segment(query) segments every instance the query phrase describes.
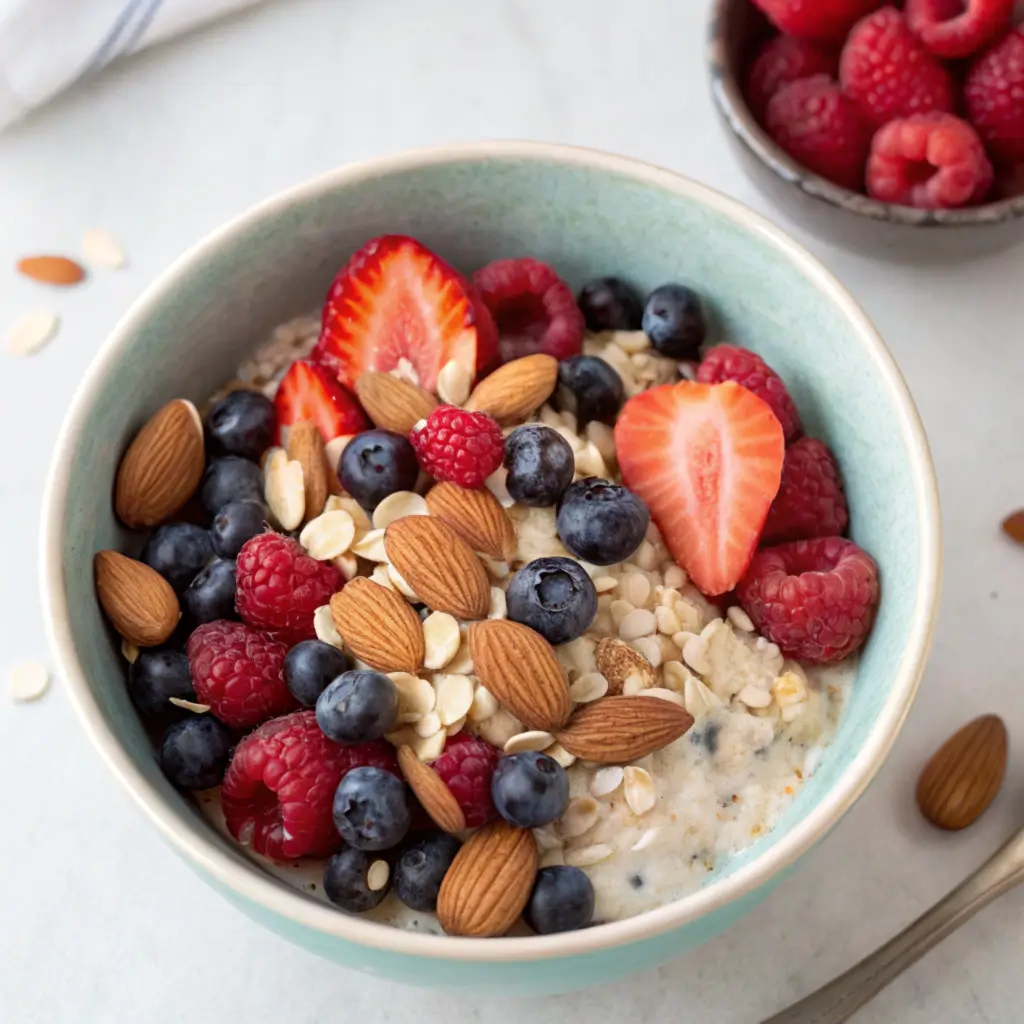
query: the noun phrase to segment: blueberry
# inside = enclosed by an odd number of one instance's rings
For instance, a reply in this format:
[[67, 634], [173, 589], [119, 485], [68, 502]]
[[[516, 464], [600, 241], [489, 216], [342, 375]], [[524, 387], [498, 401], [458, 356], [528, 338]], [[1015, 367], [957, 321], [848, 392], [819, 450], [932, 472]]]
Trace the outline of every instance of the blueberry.
[[207, 466], [201, 483], [200, 499], [204, 509], [212, 518], [229, 502], [245, 500], [263, 501], [263, 472], [256, 463], [234, 456], [213, 459]]
[[404, 845], [395, 864], [394, 885], [397, 896], [410, 909], [427, 913], [435, 913], [441, 884], [462, 844], [454, 837], [444, 832], [437, 831], [417, 834]]
[[565, 769], [550, 756], [536, 751], [529, 751], [503, 757], [499, 760], [492, 779], [491, 793], [494, 804], [499, 813], [506, 821], [519, 828], [539, 828], [551, 823], [561, 817], [569, 803], [569, 782]]
[[394, 683], [384, 674], [371, 670], [353, 670], [342, 673], [328, 685], [316, 702], [317, 721], [324, 734], [339, 743], [360, 743], [377, 739], [394, 729], [398, 712], [398, 692]]
[[584, 316], [588, 329], [595, 332], [612, 331], [634, 331], [640, 329], [643, 312], [643, 306], [640, 296], [627, 282], [615, 277], [594, 279], [584, 287], [579, 294], [577, 302]]
[[628, 559], [644, 540], [649, 523], [649, 511], [642, 500], [624, 487], [599, 478], [586, 478], [571, 485], [564, 494], [558, 510], [556, 522], [559, 537], [572, 554], [584, 561], [597, 565], [613, 565]]
[[558, 386], [555, 397], [555, 403], [559, 409], [573, 413], [581, 427], [592, 421], [598, 421], [609, 425], [614, 424], [625, 397], [622, 381], [618, 373], [604, 360], [594, 356], [580, 355], [560, 362], [558, 372]]
[[531, 896], [524, 914], [527, 924], [537, 933], [543, 935], [576, 930], [588, 927], [592, 923], [595, 901], [594, 887], [588, 877], [580, 868], [569, 866], [553, 866], [541, 869], [538, 873]]
[[331, 902], [351, 913], [361, 913], [373, 909], [384, 899], [389, 889], [388, 883], [376, 890], [371, 890], [368, 881], [369, 869], [376, 859], [361, 850], [346, 846], [326, 862], [323, 877], [324, 892]]
[[168, 702], [171, 697], [195, 701], [196, 697], [193, 687], [187, 656], [182, 651], [166, 650], [142, 650], [128, 671], [128, 690], [130, 698], [142, 714], [155, 719], [173, 719], [185, 713]]
[[338, 472], [341, 484], [358, 502], [364, 509], [372, 510], [385, 498], [396, 491], [411, 490], [415, 485], [419, 472], [419, 467], [414, 449], [406, 437], [388, 430], [374, 429], [359, 434], [345, 447], [339, 463]]
[[209, 532], [200, 526], [189, 523], [172, 523], [160, 527], [151, 535], [140, 556], [142, 561], [154, 569], [167, 580], [179, 595], [184, 591], [195, 577], [212, 558], [214, 553]]
[[338, 832], [348, 844], [360, 850], [373, 851], [391, 849], [403, 839], [409, 829], [410, 813], [404, 782], [393, 774], [380, 768], [364, 766], [352, 769], [345, 774], [338, 786], [333, 799], [333, 819]]
[[276, 417], [273, 403], [261, 393], [245, 390], [237, 390], [213, 404], [207, 416], [206, 430], [210, 451], [217, 455], [232, 455], [256, 461], [273, 442], [276, 426]]
[[574, 453], [568, 442], [555, 429], [539, 424], [529, 424], [517, 428], [506, 439], [504, 464], [508, 471], [506, 486], [511, 496], [520, 504], [536, 507], [549, 507], [555, 505], [562, 494], [572, 481], [575, 469]]
[[266, 529], [269, 516], [269, 511], [262, 501], [247, 500], [229, 501], [218, 511], [214, 518], [209, 531], [214, 550], [221, 558], [235, 558], [238, 554], [245, 542]]
[[161, 769], [173, 784], [185, 789], [206, 789], [216, 786], [222, 781], [232, 748], [233, 738], [229, 728], [208, 713], [203, 715], [192, 714], [187, 718], [170, 726], [164, 735], [159, 754]]
[[508, 618], [527, 626], [539, 633], [551, 644], [562, 644], [578, 638], [589, 628], [597, 613], [597, 595], [593, 582], [579, 563], [572, 559], [561, 557], [547, 557], [531, 561], [515, 573], [507, 591]]
[[215, 559], [195, 578], [183, 595], [183, 604], [192, 624], [197, 625], [221, 619], [236, 619], [235, 594], [235, 560]]
[[331, 682], [351, 668], [353, 662], [344, 652], [320, 640], [307, 640], [297, 643], [287, 654], [284, 661], [284, 679], [291, 693], [305, 707], [314, 707], [319, 697]]
[[675, 359], [696, 359], [699, 355], [699, 350], [705, 340], [707, 329], [706, 320], [700, 297], [690, 288], [677, 284], [666, 284], [653, 291], [648, 298], [644, 310], [642, 326], [656, 350], [664, 356]]

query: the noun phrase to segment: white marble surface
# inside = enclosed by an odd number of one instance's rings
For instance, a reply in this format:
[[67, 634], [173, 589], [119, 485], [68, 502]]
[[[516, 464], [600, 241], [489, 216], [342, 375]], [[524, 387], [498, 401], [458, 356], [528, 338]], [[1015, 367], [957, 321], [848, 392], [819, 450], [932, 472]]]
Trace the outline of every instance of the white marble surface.
[[[810, 244], [866, 304], [906, 372], [934, 445], [945, 513], [946, 585], [934, 654], [919, 700], [887, 766], [860, 804], [787, 882], [738, 928], [679, 962], [612, 987], [553, 999], [516, 1002], [417, 993], [334, 968], [260, 930], [202, 886], [147, 826], [86, 743], [58, 686], [37, 706], [0, 705], [5, 833], [0, 846], [0, 1019], [11, 1024], [116, 1022], [372, 1022], [603, 1021], [753, 1024], [834, 975], [924, 909], [992, 850], [1018, 822], [1024, 775], [1021, 747], [1014, 744], [1008, 786], [986, 818], [965, 836], [940, 835], [926, 827], [913, 807], [913, 779], [935, 743], [976, 712], [995, 709], [1006, 717], [1012, 737], [1024, 735], [1019, 655], [1024, 553], [1000, 539], [1001, 515], [1024, 503], [1020, 254], [938, 271], [900, 270]], [[0, 576], [0, 669], [21, 657], [46, 657], [37, 596], [34, 542], [44, 470], [63, 410], [86, 364], [128, 303], [184, 248], [257, 199], [339, 163], [414, 145], [481, 137], [535, 137], [618, 150], [681, 170], [762, 208], [730, 158], [707, 101], [701, 65], [704, 3], [693, 0], [518, 0], [472, 4], [457, 0], [281, 0], [132, 62], [0, 137], [0, 267], [33, 250], [75, 250], [83, 230], [103, 225], [124, 241], [132, 266], [54, 299], [66, 322], [57, 342], [29, 362], [0, 354], [0, 505], [5, 517]], [[1019, 979], [1024, 893], [1010, 894], [942, 946], [856, 1018], [866, 1023], [1018, 1022], [1024, 1015]], [[51, 298], [5, 269], [0, 294], [0, 324]]]

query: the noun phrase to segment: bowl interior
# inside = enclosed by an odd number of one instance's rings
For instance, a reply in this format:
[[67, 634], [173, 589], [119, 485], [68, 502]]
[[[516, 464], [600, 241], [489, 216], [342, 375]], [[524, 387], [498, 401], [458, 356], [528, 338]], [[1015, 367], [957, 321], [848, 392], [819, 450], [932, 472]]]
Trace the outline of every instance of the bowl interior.
[[[850, 500], [855, 539], [877, 557], [885, 597], [835, 742], [779, 828], [713, 878], [708, 890], [803, 826], [805, 847], [859, 794], [888, 748], [913, 694], [929, 631], [935, 572], [935, 514], [927, 454], [919, 424], [897, 372], [858, 309], [824, 271], [774, 229], [723, 197], [658, 170], [576, 151], [499, 145], [431, 154], [338, 172], [264, 205], [184, 257], [126, 318], [92, 370], [67, 423], [54, 468], [49, 503], [47, 574], [56, 643], [91, 732], [115, 767], [130, 758], [134, 794], [169, 815], [173, 829], [194, 833], [215, 855], [258, 870], [207, 827], [191, 803], [165, 781], [125, 690], [124, 664], [92, 593], [93, 552], [138, 544], [116, 523], [111, 510], [112, 483], [120, 455], [136, 429], [164, 401], [180, 395], [201, 403], [282, 319], [317, 308], [336, 269], [369, 237], [393, 231], [414, 235], [465, 272], [497, 257], [529, 254], [551, 263], [575, 288], [593, 276], [618, 273], [645, 290], [672, 279], [692, 283], [715, 311], [717, 336], [757, 349], [787, 380], [810, 432], [825, 439], [839, 458]], [[682, 905], [654, 912], [671, 924]]]

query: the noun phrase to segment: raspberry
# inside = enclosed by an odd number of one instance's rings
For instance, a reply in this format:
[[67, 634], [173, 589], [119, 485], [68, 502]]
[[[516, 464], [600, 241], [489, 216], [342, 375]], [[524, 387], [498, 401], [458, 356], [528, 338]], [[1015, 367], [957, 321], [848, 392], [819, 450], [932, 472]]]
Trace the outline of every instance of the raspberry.
[[317, 561], [308, 555], [296, 540], [269, 531], [253, 537], [244, 544], [236, 559], [236, 605], [241, 618], [251, 626], [268, 631], [291, 643], [314, 638], [313, 615], [316, 608], [328, 603], [332, 595], [343, 587], [343, 580], [339, 570], [331, 563]]
[[756, 4], [781, 31], [794, 37], [822, 42], [841, 43], [852, 26], [862, 17], [879, 6], [882, 0], [753, 0]]
[[481, 488], [487, 477], [501, 466], [504, 456], [504, 440], [501, 428], [495, 420], [484, 413], [468, 412], [454, 406], [442, 405], [433, 410], [423, 425], [413, 429], [408, 436], [423, 469], [437, 480], [449, 481], [465, 488]]
[[975, 53], [1009, 27], [1013, 18], [1015, 0], [905, 0], [905, 14], [908, 26], [921, 40], [928, 50], [942, 58], [961, 58]]
[[463, 810], [468, 828], [480, 827], [496, 817], [491, 795], [491, 782], [493, 774], [501, 755], [498, 750], [483, 740], [461, 732], [448, 741], [444, 753], [432, 763], [432, 767], [447, 785]]
[[780, 89], [769, 102], [765, 122], [768, 133], [794, 159], [812, 171], [848, 189], [859, 191], [863, 188], [864, 170], [870, 146], [870, 130], [864, 122], [856, 104], [842, 93], [838, 85], [826, 75], [818, 75], [796, 81]]
[[187, 642], [189, 669], [198, 700], [210, 706], [213, 714], [224, 723], [236, 729], [248, 729], [298, 706], [285, 683], [283, 668], [288, 645], [242, 623], [218, 620], [198, 626]]
[[1009, 33], [979, 57], [968, 72], [964, 94], [967, 112], [994, 161], [1006, 165], [1024, 163], [1024, 26]]
[[221, 790], [223, 811], [229, 831], [239, 842], [251, 844], [253, 851], [278, 861], [307, 856], [326, 856], [338, 849], [342, 841], [333, 823], [332, 801], [340, 780], [352, 767], [371, 766], [381, 768], [401, 777], [392, 749], [381, 741], [343, 746], [330, 741], [317, 727], [315, 711], [301, 711], [267, 722], [240, 741], [229, 766]]
[[838, 55], [806, 41], [785, 35], [780, 35], [771, 39], [762, 46], [750, 69], [747, 81], [746, 99], [751, 109], [759, 121], [763, 121], [771, 98], [779, 89], [801, 78], [822, 74], [833, 76], [838, 75]]
[[876, 128], [894, 119], [936, 110], [950, 112], [954, 110], [954, 87], [951, 75], [910, 30], [900, 11], [891, 6], [886, 6], [859, 22], [848, 37], [840, 58], [840, 81], [845, 93], [858, 104], [863, 116]]
[[797, 541], [762, 550], [754, 558], [737, 591], [740, 602], [762, 634], [778, 645], [784, 655], [811, 664], [830, 664], [846, 658], [861, 646], [871, 629], [879, 599], [879, 584], [876, 565], [871, 557], [851, 541], [838, 537]]
[[796, 441], [786, 451], [779, 491], [770, 508], [761, 539], [763, 545], [825, 536], [842, 535], [848, 526], [847, 505], [835, 459], [826, 445], [819, 440], [805, 437]]
[[472, 280], [497, 325], [502, 362], [541, 352], [559, 359], [566, 359], [581, 352], [585, 321], [571, 289], [548, 265], [531, 258], [501, 260], [490, 263], [475, 273]]
[[994, 171], [979, 137], [970, 124], [955, 116], [937, 112], [891, 121], [878, 131], [873, 142], [866, 176], [869, 195], [880, 201], [927, 209], [955, 208], [983, 202], [992, 190]]
[[751, 351], [738, 346], [724, 344], [716, 346], [709, 351], [698, 368], [697, 379], [700, 383], [716, 384], [731, 380], [752, 392], [768, 404], [782, 425], [787, 444], [802, 433], [801, 419], [795, 405], [783, 381], [761, 358]]

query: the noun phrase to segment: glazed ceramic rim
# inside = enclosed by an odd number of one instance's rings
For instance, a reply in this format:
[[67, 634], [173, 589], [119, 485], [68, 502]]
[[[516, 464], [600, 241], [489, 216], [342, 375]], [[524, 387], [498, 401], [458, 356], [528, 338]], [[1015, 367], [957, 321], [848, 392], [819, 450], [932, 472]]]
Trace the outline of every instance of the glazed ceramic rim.
[[[78, 389], [58, 437], [44, 495], [41, 537], [41, 587], [50, 645], [76, 711], [90, 739], [126, 789], [175, 848], [233, 893], [306, 928], [363, 946], [411, 956], [462, 962], [525, 962], [608, 950], [675, 930], [750, 893], [791, 866], [841, 819], [863, 792], [888, 755], [916, 694], [933, 633], [940, 580], [940, 528], [937, 488], [926, 437], [908, 388], [881, 338], [853, 298], [815, 258], [781, 230], [731, 198], [663, 168], [603, 152], [545, 143], [505, 141], [458, 144], [404, 152], [331, 171], [261, 202], [205, 238], [176, 261], [136, 301], [100, 349]], [[910, 452], [921, 554], [921, 565], [911, 625], [889, 695], [863, 747], [820, 804], [751, 863], [681, 899], [629, 919], [576, 932], [540, 937], [477, 939], [420, 934], [350, 916], [312, 898], [220, 847], [210, 826], [200, 820], [188, 825], [136, 766], [105, 717], [88, 684], [72, 638], [62, 567], [63, 524], [66, 515], [72, 453], [105, 377], [115, 369], [154, 310], [192, 266], [235, 244], [237, 236], [254, 223], [320, 195], [368, 180], [430, 166], [493, 160], [530, 162], [599, 171], [695, 201], [716, 211], [778, 251], [831, 301], [855, 328], [897, 412], [901, 435]]]
[[809, 197], [864, 219], [910, 228], [975, 228], [1024, 220], [1024, 195], [969, 207], [944, 210], [927, 210], [879, 201], [831, 182], [795, 161], [763, 129], [746, 103], [740, 83], [726, 51], [725, 41], [727, 18], [739, 0], [714, 0], [709, 13], [707, 66], [711, 77], [711, 92], [716, 108], [732, 133], [748, 152], [783, 181], [794, 186]]

